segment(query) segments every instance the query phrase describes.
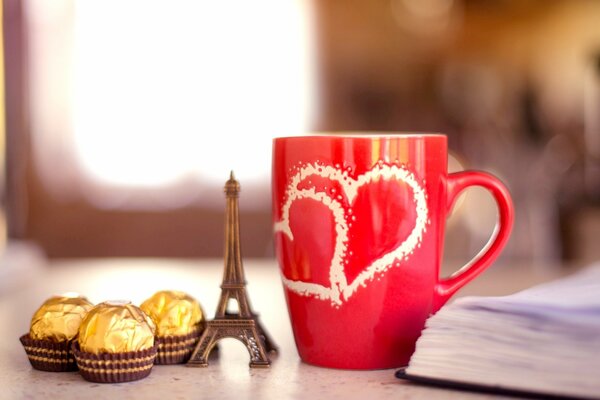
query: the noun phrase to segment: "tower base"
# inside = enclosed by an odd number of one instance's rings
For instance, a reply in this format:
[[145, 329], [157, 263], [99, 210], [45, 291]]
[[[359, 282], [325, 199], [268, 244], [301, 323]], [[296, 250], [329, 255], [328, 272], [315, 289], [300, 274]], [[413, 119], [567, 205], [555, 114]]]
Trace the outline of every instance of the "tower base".
[[250, 361], [249, 366], [255, 368], [268, 368], [271, 363], [267, 355], [267, 351], [276, 351], [271, 341], [256, 319], [247, 319], [231, 316], [231, 318], [217, 318], [207, 322], [207, 325], [198, 343], [187, 364], [188, 366], [201, 367], [207, 367], [210, 353], [220, 339], [227, 338], [234, 338], [244, 343], [250, 355]]

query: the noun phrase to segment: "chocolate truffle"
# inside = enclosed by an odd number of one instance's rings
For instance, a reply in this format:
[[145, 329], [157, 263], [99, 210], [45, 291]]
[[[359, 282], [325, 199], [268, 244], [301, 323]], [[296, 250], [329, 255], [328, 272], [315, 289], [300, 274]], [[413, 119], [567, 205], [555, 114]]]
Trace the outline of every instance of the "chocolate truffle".
[[87, 380], [103, 383], [111, 383], [131, 381], [141, 379], [149, 375], [156, 356], [157, 346], [154, 339], [156, 328], [152, 320], [141, 310], [129, 302], [117, 301], [111, 301], [99, 304], [90, 310], [80, 326], [77, 341], [73, 343], [73, 350], [81, 375]]
[[186, 362], [189, 358], [204, 328], [204, 313], [199, 303], [192, 296], [180, 291], [169, 291], [165, 290], [157, 292], [141, 304], [140, 308], [152, 318], [157, 327], [158, 354], [156, 364], [174, 364]]
[[23, 335], [20, 339], [30, 360], [32, 366], [36, 369], [55, 372], [73, 371], [78, 369], [70, 349], [71, 343], [77, 336], [80, 324], [87, 313], [94, 306], [86, 298], [73, 293], [48, 298], [34, 314], [31, 321], [29, 334]]

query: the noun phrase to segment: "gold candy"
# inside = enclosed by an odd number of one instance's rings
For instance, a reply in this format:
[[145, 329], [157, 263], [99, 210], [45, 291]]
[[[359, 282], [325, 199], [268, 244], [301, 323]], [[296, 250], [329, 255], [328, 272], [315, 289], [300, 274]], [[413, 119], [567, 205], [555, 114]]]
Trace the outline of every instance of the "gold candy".
[[157, 336], [161, 337], [166, 336], [187, 335], [195, 329], [197, 324], [201, 323], [204, 319], [204, 313], [199, 303], [192, 296], [180, 291], [165, 291], [158, 291], [152, 296], [141, 304], [140, 308], [152, 318], [157, 327]]
[[30, 337], [35, 340], [49, 340], [55, 342], [71, 341], [77, 335], [80, 324], [87, 313], [94, 306], [86, 298], [75, 294], [70, 293], [64, 295], [54, 296], [46, 300], [34, 314], [31, 320], [30, 333]]
[[90, 310], [80, 325], [78, 338], [80, 349], [85, 352], [97, 354], [104, 353], [119, 353], [146, 350], [153, 347], [156, 328], [152, 320], [139, 308], [129, 302], [117, 301], [112, 301], [99, 304]]

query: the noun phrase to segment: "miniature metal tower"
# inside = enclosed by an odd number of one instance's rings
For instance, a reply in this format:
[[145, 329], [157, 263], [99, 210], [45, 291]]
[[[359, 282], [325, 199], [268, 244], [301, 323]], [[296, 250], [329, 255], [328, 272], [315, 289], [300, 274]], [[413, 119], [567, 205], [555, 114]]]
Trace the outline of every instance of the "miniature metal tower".
[[[220, 339], [228, 337], [237, 339], [245, 344], [250, 354], [250, 367], [269, 367], [271, 363], [266, 353], [278, 350], [259, 322], [258, 315], [252, 312], [246, 290], [246, 281], [241, 257], [238, 201], [240, 185], [235, 179], [232, 171], [229, 179], [226, 183], [224, 189], [227, 200], [226, 212], [224, 269], [221, 294], [214, 319], [208, 322], [206, 327], [187, 365], [204, 367], [208, 365], [208, 356], [213, 348]], [[238, 304], [238, 312], [228, 312], [227, 307], [231, 299]]]

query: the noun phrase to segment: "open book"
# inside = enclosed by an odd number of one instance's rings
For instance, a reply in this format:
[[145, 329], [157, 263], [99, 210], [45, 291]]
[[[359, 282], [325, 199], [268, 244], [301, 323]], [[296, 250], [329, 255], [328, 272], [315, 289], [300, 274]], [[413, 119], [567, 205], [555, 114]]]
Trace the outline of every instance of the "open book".
[[546, 395], [600, 399], [600, 264], [589, 267], [573, 276], [531, 288], [512, 295], [501, 297], [467, 297], [459, 299], [443, 308], [428, 320], [407, 368], [398, 372], [397, 377], [433, 384], [497, 391], [511, 391]]

